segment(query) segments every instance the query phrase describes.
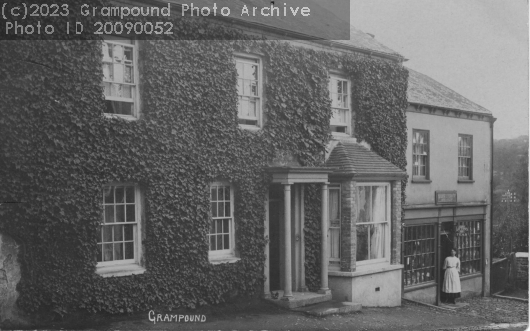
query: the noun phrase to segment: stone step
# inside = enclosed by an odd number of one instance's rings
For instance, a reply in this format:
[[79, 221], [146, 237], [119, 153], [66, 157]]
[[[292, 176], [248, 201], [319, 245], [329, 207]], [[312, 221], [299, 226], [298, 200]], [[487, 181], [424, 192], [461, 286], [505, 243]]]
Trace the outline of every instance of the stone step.
[[292, 309], [294, 310], [303, 312], [310, 315], [319, 317], [336, 314], [345, 314], [361, 310], [363, 306], [359, 303], [330, 301], [329, 302], [325, 302], [308, 306]]
[[267, 300], [282, 307], [290, 309], [311, 305], [324, 302], [331, 301], [332, 297], [331, 293], [326, 294], [322, 294], [311, 292], [292, 292], [293, 296], [286, 300], [283, 297], [283, 291], [272, 291], [271, 294], [275, 296], [267, 299]]

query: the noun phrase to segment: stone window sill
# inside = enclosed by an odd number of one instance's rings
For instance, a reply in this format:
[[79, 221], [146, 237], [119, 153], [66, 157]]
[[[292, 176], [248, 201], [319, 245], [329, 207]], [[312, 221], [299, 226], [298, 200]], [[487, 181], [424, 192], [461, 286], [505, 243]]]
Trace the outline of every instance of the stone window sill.
[[258, 132], [261, 128], [257, 126], [252, 125], [240, 124], [239, 123], [239, 128], [245, 130], [253, 132]]
[[143, 274], [146, 270], [146, 269], [136, 264], [122, 264], [124, 265], [119, 265], [105, 266], [97, 267], [96, 273], [102, 277], [106, 278], [109, 277], [120, 277], [134, 275]]
[[226, 263], [235, 263], [241, 260], [237, 257], [214, 257], [216, 258], [211, 258], [210, 257], [209, 262], [214, 265]]
[[117, 118], [122, 119], [128, 121], [134, 121], [138, 120], [138, 118], [134, 116], [128, 115], [123, 115], [107, 113], [104, 113], [104, 115], [105, 117], [110, 119], [113, 118]]
[[475, 182], [474, 180], [466, 179], [458, 179], [458, 183], [465, 183], [470, 184]]
[[379, 273], [391, 271], [396, 270], [403, 269], [404, 265], [398, 264], [396, 265], [388, 265], [380, 266], [382, 265], [367, 267], [369, 266], [358, 266], [356, 271], [352, 272], [332, 271], [328, 271], [328, 276], [343, 277], [350, 277], [350, 278]]
[[432, 183], [432, 180], [428, 179], [412, 179], [411, 183], [423, 184], [427, 184]]

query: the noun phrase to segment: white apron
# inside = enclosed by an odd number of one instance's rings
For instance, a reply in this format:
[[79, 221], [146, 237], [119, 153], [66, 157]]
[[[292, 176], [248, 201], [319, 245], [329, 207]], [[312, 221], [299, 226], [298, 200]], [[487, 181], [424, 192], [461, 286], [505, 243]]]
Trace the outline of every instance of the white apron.
[[459, 275], [460, 267], [460, 260], [456, 257], [449, 256], [445, 260], [444, 264], [445, 274], [443, 286], [442, 291], [446, 293], [461, 293], [461, 287]]

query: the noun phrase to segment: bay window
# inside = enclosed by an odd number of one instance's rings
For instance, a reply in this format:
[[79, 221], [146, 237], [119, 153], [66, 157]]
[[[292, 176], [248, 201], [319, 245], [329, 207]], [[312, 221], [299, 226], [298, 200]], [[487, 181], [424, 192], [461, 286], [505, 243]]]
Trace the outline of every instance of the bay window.
[[341, 215], [340, 204], [341, 194], [340, 185], [330, 185], [329, 188], [329, 230], [329, 264], [335, 266], [340, 267], [341, 234]]
[[390, 254], [390, 217], [391, 213], [390, 202], [390, 185], [386, 183], [357, 183], [357, 213], [358, 217], [356, 225], [356, 233], [357, 244], [356, 257], [357, 265], [368, 264], [382, 262], [388, 262]]

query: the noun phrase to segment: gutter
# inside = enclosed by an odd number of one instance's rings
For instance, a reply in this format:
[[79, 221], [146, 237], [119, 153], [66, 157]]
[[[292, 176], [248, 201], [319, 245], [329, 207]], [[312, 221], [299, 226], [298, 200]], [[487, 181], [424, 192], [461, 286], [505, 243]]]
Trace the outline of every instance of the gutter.
[[[292, 38], [292, 40], [309, 40], [325, 46], [339, 48], [369, 55], [369, 56], [373, 55], [392, 60], [399, 63], [402, 63], [409, 60], [398, 54], [396, 55], [379, 51], [371, 50], [343, 44], [339, 42], [302, 33], [265, 24], [256, 22], [250, 22], [245, 20], [229, 17], [217, 16], [210, 18], [243, 26], [251, 27], [264, 30], [273, 33]], [[138, 3], [149, 4], [160, 7], [169, 3], [177, 8], [181, 13], [182, 9], [182, 5], [171, 1], [153, 0], [139, 0]], [[122, 0], [115, 2], [124, 2]]]

